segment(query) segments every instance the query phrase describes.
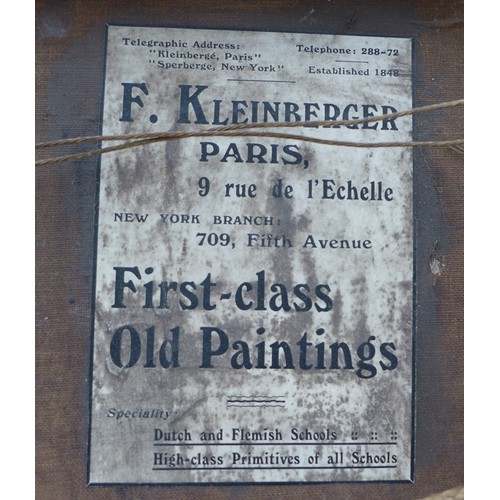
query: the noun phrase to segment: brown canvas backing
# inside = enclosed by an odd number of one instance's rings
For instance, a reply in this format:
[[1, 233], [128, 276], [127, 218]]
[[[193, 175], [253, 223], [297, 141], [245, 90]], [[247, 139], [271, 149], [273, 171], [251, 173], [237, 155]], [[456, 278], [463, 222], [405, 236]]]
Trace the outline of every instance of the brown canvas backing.
[[[36, 168], [36, 477], [37, 499], [119, 499], [134, 498], [217, 499], [260, 498], [419, 499], [463, 484], [463, 154], [451, 149], [415, 149], [415, 204], [417, 301], [416, 322], [416, 419], [415, 484], [228, 485], [86, 487], [94, 231], [94, 216], [97, 158]], [[99, 134], [105, 49], [105, 24], [281, 31], [411, 37], [414, 41], [414, 106], [461, 99], [463, 91], [463, 6], [461, 1], [356, 1], [340, 0], [268, 1], [224, 0], [175, 2], [170, 0], [126, 1], [36, 1], [36, 142], [70, 137]], [[417, 140], [445, 140], [463, 136], [462, 108], [415, 116], [413, 137]], [[80, 150], [69, 146], [56, 151], [63, 154]]]

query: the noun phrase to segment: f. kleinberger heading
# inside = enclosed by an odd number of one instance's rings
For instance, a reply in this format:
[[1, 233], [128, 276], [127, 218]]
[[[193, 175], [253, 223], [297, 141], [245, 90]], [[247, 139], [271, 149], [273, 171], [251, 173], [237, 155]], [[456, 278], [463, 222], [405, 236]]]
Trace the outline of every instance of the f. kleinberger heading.
[[[396, 108], [387, 104], [363, 103], [326, 103], [308, 102], [298, 103], [285, 100], [281, 101], [251, 100], [243, 98], [234, 98], [230, 100], [222, 100], [211, 92], [208, 85], [196, 85], [180, 84], [179, 89], [179, 103], [177, 123], [184, 124], [197, 124], [223, 126], [231, 124], [266, 123], [282, 122], [337, 121], [365, 119], [397, 112]], [[143, 98], [149, 95], [149, 88], [145, 82], [138, 83], [122, 83], [123, 89], [123, 95], [122, 114], [119, 121], [132, 122], [132, 104], [144, 108]], [[398, 130], [395, 118], [388, 118], [380, 121], [346, 125], [347, 129]], [[324, 127], [336, 128], [341, 125], [332, 124]], [[155, 115], [152, 115], [155, 121], [159, 118]]]
[[[201, 335], [193, 339], [192, 331], [181, 349], [183, 331], [179, 325], [167, 331], [157, 332], [154, 325], [145, 328], [127, 324], [116, 329], [111, 337], [109, 353], [112, 362], [121, 369], [139, 366], [146, 368], [176, 368], [181, 366], [181, 351], [185, 349], [192, 354], [194, 348], [199, 350], [200, 369], [227, 366], [234, 369], [352, 370], [358, 378], [367, 379], [375, 377], [380, 371], [393, 371], [398, 365], [395, 342], [377, 341], [375, 336], [368, 334], [367, 340], [351, 347], [347, 342], [329, 339], [326, 328], [316, 328], [314, 333], [305, 331], [295, 339], [290, 331], [286, 331], [286, 340], [273, 340], [273, 334], [268, 332], [266, 327], [261, 325], [253, 329], [254, 333], [245, 332], [243, 341], [240, 331], [229, 333], [218, 326], [204, 324], [199, 328]], [[222, 301], [232, 301], [239, 311], [247, 310], [300, 313], [311, 311], [322, 313], [332, 310], [334, 306], [334, 297], [330, 286], [326, 283], [309, 284], [305, 283], [286, 284], [267, 280], [265, 270], [258, 271], [252, 281], [243, 281], [232, 290], [221, 290], [209, 272], [199, 284], [193, 281], [157, 281], [147, 278], [154, 273], [154, 267], [146, 267], [142, 272], [137, 266], [129, 267], [116, 266], [115, 273], [114, 302], [112, 308], [140, 307], [144, 309], [168, 309], [172, 306], [184, 310], [193, 310], [199, 308], [206, 311], [214, 310]]]

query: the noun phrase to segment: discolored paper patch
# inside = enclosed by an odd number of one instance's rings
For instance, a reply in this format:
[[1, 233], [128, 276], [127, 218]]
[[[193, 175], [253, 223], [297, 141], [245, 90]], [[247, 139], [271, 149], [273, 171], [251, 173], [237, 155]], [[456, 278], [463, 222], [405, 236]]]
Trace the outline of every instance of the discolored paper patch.
[[[347, 148], [316, 144], [299, 139], [266, 138], [257, 136], [191, 138], [155, 143], [104, 155], [100, 167], [95, 283], [95, 312], [89, 472], [89, 483], [189, 483], [362, 481], [407, 481], [412, 479], [413, 434], [413, 166], [409, 148]], [[393, 38], [109, 26], [103, 114], [103, 135], [167, 131], [201, 131], [222, 125], [327, 120], [332, 126], [279, 129], [303, 136], [358, 142], [411, 141], [412, 119], [407, 117], [347, 127], [335, 125], [341, 120], [376, 116], [412, 108], [411, 39]]]

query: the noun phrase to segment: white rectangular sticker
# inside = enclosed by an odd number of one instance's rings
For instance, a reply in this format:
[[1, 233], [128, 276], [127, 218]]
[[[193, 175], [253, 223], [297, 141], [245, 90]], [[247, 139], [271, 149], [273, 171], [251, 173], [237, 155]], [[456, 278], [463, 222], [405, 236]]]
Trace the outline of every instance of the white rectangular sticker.
[[411, 141], [412, 117], [389, 118], [359, 124], [339, 125], [341, 121], [380, 116], [412, 108], [412, 52], [411, 39], [286, 33], [108, 26], [102, 135], [178, 132], [198, 133], [222, 126], [327, 121], [329, 125], [241, 130], [231, 136], [205, 135], [156, 142], [102, 155], [100, 167], [95, 276], [95, 301], [89, 459], [89, 484], [138, 484], [279, 482], [412, 481], [413, 442], [413, 162], [410, 148], [333, 146], [310, 141], [306, 138], [364, 143]]

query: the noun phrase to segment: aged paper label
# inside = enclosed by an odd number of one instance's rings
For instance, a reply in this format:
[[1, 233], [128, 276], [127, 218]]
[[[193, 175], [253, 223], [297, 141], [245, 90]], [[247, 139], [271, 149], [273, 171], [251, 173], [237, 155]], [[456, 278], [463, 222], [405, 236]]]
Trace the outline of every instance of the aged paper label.
[[[412, 140], [412, 118], [408, 117], [344, 126], [342, 120], [375, 117], [412, 108], [411, 39], [396, 38], [109, 26], [103, 110], [103, 135], [166, 132], [201, 132], [226, 125], [327, 120], [330, 125], [244, 131], [246, 135], [230, 136], [209, 135], [157, 142], [103, 155], [100, 164], [95, 269], [95, 306], [89, 448], [89, 484], [384, 481], [412, 481], [413, 441], [413, 166], [410, 148], [338, 147], [309, 142], [304, 137], [355, 142], [391, 142]], [[289, 138], [263, 137], [265, 131], [294, 134]]]

